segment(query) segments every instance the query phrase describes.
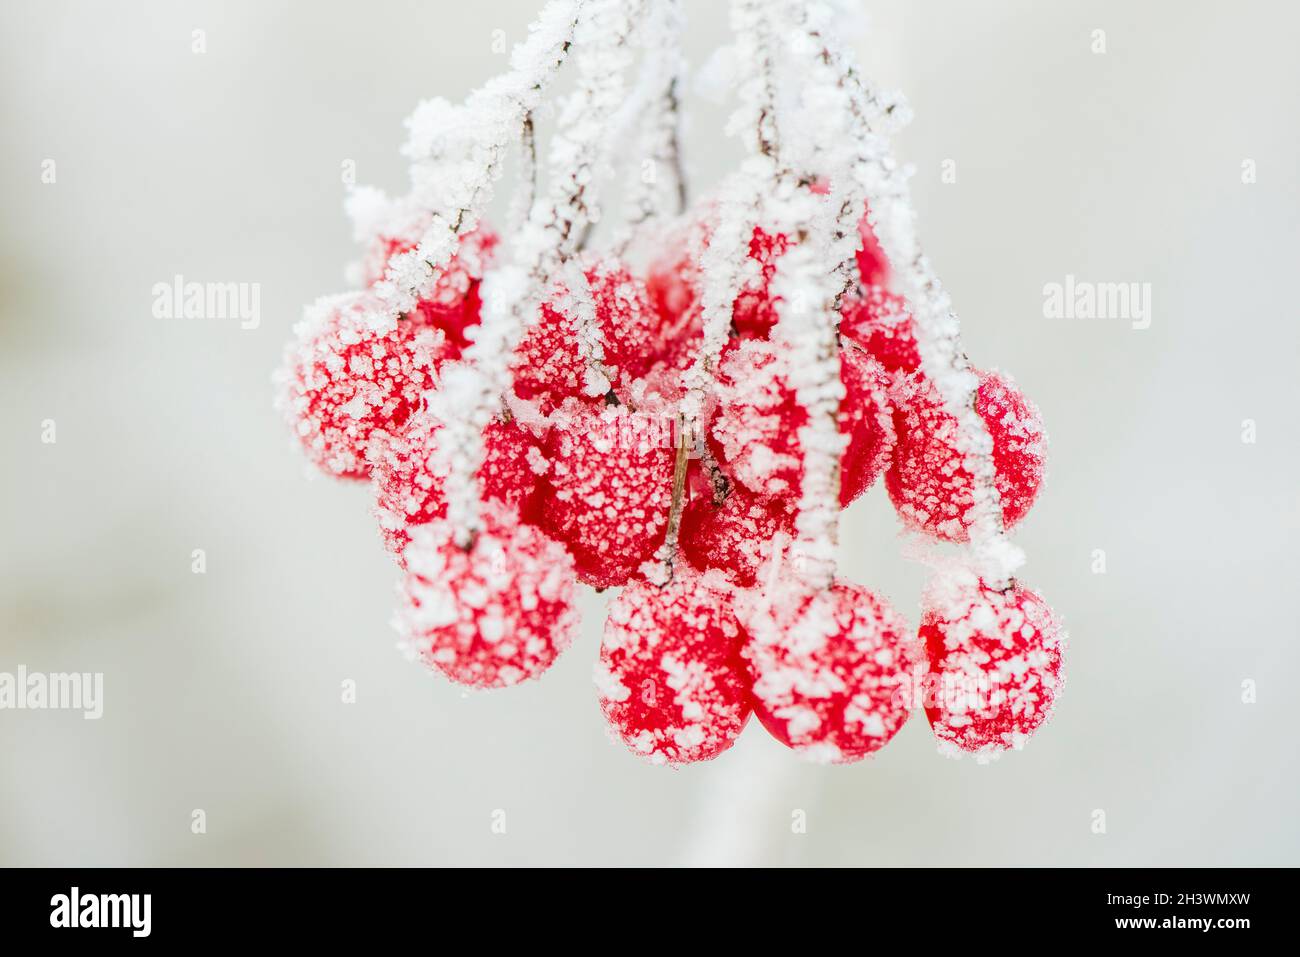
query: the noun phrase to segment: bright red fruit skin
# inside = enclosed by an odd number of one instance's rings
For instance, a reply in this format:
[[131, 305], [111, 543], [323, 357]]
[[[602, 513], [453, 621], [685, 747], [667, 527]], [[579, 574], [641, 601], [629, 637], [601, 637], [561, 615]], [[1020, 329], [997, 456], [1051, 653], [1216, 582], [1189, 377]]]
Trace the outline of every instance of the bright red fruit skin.
[[1015, 585], [1000, 592], [981, 582], [947, 590], [943, 597], [928, 596], [919, 631], [929, 660], [930, 673], [926, 711], [935, 734], [946, 747], [988, 757], [1005, 750], [1018, 749], [1048, 719], [1063, 683], [1062, 660], [1065, 634], [1050, 608], [1034, 591]]
[[710, 495], [695, 496], [683, 511], [679, 542], [683, 556], [697, 569], [720, 569], [738, 586], [747, 587], [754, 585], [759, 567], [771, 557], [774, 538], [780, 533], [794, 534], [795, 507], [791, 499], [771, 499], [755, 494], [734, 483], [722, 504], [715, 505]]
[[841, 311], [840, 334], [858, 343], [889, 372], [914, 372], [920, 365], [920, 355], [915, 336], [915, 324], [903, 298], [880, 287], [869, 287], [846, 298]]
[[[762, 341], [744, 342], [724, 354], [718, 378], [719, 408], [709, 436], [715, 452], [731, 476], [758, 495], [774, 498], [799, 495], [803, 471], [803, 458], [799, 430], [808, 422], [807, 413], [787, 383], [775, 344]], [[841, 350], [841, 381], [845, 388], [838, 419], [839, 429], [848, 439], [841, 456], [840, 499], [844, 507], [865, 491], [888, 466], [895, 442], [887, 376], [883, 369], [863, 351], [852, 346]]]
[[[415, 414], [402, 437], [373, 443], [370, 450], [376, 516], [386, 548], [400, 557], [410, 537], [410, 528], [446, 517], [447, 505], [444, 495], [445, 471], [436, 458], [439, 423], [428, 411]], [[504, 502], [519, 513], [525, 521], [536, 521], [540, 474], [545, 471], [545, 459], [535, 439], [513, 422], [495, 418], [483, 432], [484, 460], [478, 472], [483, 497]]]
[[[670, 236], [664, 253], [651, 262], [647, 277], [647, 288], [661, 325], [657, 357], [681, 361], [695, 353], [702, 331], [702, 298], [703, 279], [699, 259], [710, 238], [712, 229], [711, 211], [702, 218], [694, 220]], [[767, 338], [777, 320], [777, 301], [770, 290], [779, 259], [789, 247], [790, 239], [782, 234], [772, 234], [757, 226], [751, 237], [749, 248], [749, 273], [744, 277], [732, 310], [734, 330], [742, 338]], [[858, 225], [862, 245], [856, 254], [860, 282], [866, 287], [886, 286], [890, 275], [889, 265], [865, 213]], [[825, 184], [813, 184], [812, 191], [821, 194], [827, 193]]]
[[671, 495], [674, 455], [670, 434], [658, 430], [662, 423], [631, 413], [624, 406], [593, 408], [573, 404], [561, 411], [562, 422], [551, 429], [544, 445], [550, 464], [541, 504], [541, 527], [572, 551], [580, 580], [599, 589], [625, 584], [654, 553], [665, 537]]
[[[468, 330], [480, 322], [480, 287], [482, 278], [494, 259], [499, 237], [486, 226], [481, 227], [462, 236], [456, 255], [439, 271], [432, 292], [416, 306], [415, 315], [427, 323], [441, 329], [447, 338], [449, 358], [458, 358], [470, 341]], [[382, 279], [389, 261], [393, 256], [416, 248], [427, 221], [421, 218], [393, 234], [381, 234], [372, 240], [361, 264], [363, 282], [369, 287]]]
[[[894, 392], [897, 441], [892, 466], [885, 476], [886, 488], [903, 524], [946, 541], [961, 542], [969, 540], [970, 510], [974, 502], [973, 484], [958, 446], [958, 421], [948, 414], [935, 387], [919, 373], [898, 382]], [[1004, 526], [1010, 529], [1028, 513], [1042, 485], [1046, 467], [1046, 438], [1039, 410], [1022, 395], [1008, 377], [996, 372], [981, 373], [975, 408], [986, 423], [992, 440], [996, 487], [1000, 495]]]
[[533, 526], [521, 521], [516, 513], [500, 501], [486, 501], [481, 509], [482, 525], [468, 551], [457, 542], [450, 524], [440, 520], [413, 528], [404, 554], [405, 574], [400, 583], [396, 625], [407, 650], [458, 684], [479, 688], [507, 687], [541, 675], [571, 643], [577, 624], [573, 562], [564, 547]]
[[607, 391], [626, 388], [633, 379], [646, 374], [653, 360], [652, 342], [658, 333], [658, 322], [643, 283], [616, 260], [599, 260], [585, 271], [594, 312], [594, 328], [603, 357], [595, 361], [581, 356], [577, 344], [579, 325], [572, 304], [561, 289], [553, 293], [552, 299], [542, 305], [536, 322], [527, 330], [517, 346], [512, 364], [514, 391], [519, 398], [537, 405], [543, 414], [548, 414], [570, 397], [590, 402], [602, 402]]
[[866, 287], [887, 285], [890, 277], [889, 261], [880, 246], [866, 213], [859, 222], [859, 232], [862, 244], [856, 255], [861, 282]]
[[437, 370], [448, 354], [443, 332], [417, 319], [403, 318], [380, 330], [369, 325], [364, 316], [376, 307], [375, 299], [362, 292], [324, 298], [308, 309], [306, 317], [295, 328], [296, 338], [286, 352], [284, 363], [276, 373], [277, 405], [295, 433], [309, 459], [326, 474], [349, 479], [365, 479], [369, 473], [367, 454], [371, 439], [378, 433], [399, 434], [422, 401], [423, 393], [437, 382]]
[[741, 616], [753, 637], [743, 652], [750, 663], [756, 714], [767, 730], [781, 742], [815, 760], [846, 764], [863, 758], [884, 746], [906, 721], [910, 711], [909, 680], [918, 653], [904, 620], [884, 601], [859, 585], [838, 581], [830, 590], [802, 598], [794, 608], [772, 608], [758, 599], [747, 605]]
[[634, 752], [657, 764], [681, 764], [711, 759], [730, 747], [743, 729], [752, 710], [747, 673], [739, 653], [746, 637], [733, 611], [731, 586], [717, 572], [701, 574], [679, 563], [672, 581], [663, 587], [644, 581], [631, 583], [610, 606], [596, 672], [601, 708], [612, 731]]

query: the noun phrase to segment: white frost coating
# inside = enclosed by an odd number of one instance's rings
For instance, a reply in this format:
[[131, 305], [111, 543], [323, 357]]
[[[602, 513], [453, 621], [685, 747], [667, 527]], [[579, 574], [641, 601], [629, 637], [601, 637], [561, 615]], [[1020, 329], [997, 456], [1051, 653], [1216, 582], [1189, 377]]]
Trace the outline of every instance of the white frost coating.
[[1023, 553], [1005, 538], [988, 428], [973, 406], [979, 380], [961, 346], [959, 319], [952, 309], [951, 300], [918, 243], [906, 172], [896, 162], [884, 135], [907, 114], [897, 100], [880, 95], [856, 72], [851, 55], [836, 42], [831, 20], [835, 7], [821, 0], [800, 5], [797, 27], [807, 43], [805, 47], [839, 79], [837, 83], [845, 96], [854, 133], [851, 140], [860, 153], [853, 165], [854, 178], [870, 200], [870, 220], [880, 245], [898, 277], [914, 317], [923, 371], [936, 385], [948, 410], [959, 422], [959, 446], [972, 481], [970, 548], [975, 565], [990, 583], [1006, 582], [1024, 560]]
[[566, 261], [560, 268], [561, 279], [551, 305], [571, 322], [571, 332], [579, 355], [586, 367], [585, 394], [594, 397], [603, 396], [611, 390], [611, 376], [604, 366], [605, 354], [603, 337], [597, 318], [596, 304], [580, 256]]
[[[713, 391], [718, 362], [731, 325], [733, 305], [743, 283], [745, 269], [752, 264], [747, 251], [758, 220], [762, 186], [776, 175], [774, 159], [761, 153], [758, 131], [766, 90], [760, 75], [743, 82], [740, 91], [741, 103], [728, 122], [728, 134], [743, 134], [749, 155], [742, 162], [740, 169], [725, 180], [719, 191], [714, 222], [700, 260], [703, 287], [700, 294], [702, 313], [702, 340], [700, 351], [682, 380], [685, 392], [680, 411], [688, 436], [702, 435], [702, 420], [705, 404]], [[754, 22], [758, 12], [752, 0], [743, 0], [732, 5], [732, 24], [739, 34], [733, 53], [736, 59], [757, 56]]]
[[[703, 437], [705, 407], [714, 390], [718, 362], [732, 321], [733, 305], [745, 278], [745, 268], [754, 266], [747, 252], [757, 222], [761, 185], [771, 178], [774, 165], [771, 157], [760, 154], [761, 136], [756, 133], [745, 140], [750, 153], [736, 173], [723, 182], [717, 202], [717, 216], [700, 259], [702, 324], [702, 341], [696, 357], [683, 376], [683, 396], [678, 408], [678, 440], [684, 449]], [[757, 81], [744, 84], [741, 90], [741, 103], [727, 125], [729, 136], [763, 122], [765, 97], [770, 93], [760, 76]], [[659, 568], [646, 568], [647, 576], [662, 583], [669, 579], [677, 551], [681, 503], [676, 496], [667, 534], [654, 559]], [[738, 55], [759, 55], [751, 28], [758, 12], [754, 0], [740, 0], [732, 6], [732, 24], [743, 37], [749, 36], [753, 45], [746, 47], [738, 39]], [[706, 459], [717, 491], [720, 476], [706, 450]]]
[[810, 587], [827, 588], [834, 578], [839, 508], [839, 465], [846, 439], [838, 425], [839, 406], [843, 396], [834, 306], [843, 285], [835, 273], [826, 270], [835, 225], [829, 220], [829, 205], [787, 176], [780, 185], [781, 214], [773, 220], [797, 242], [779, 258], [772, 284], [772, 295], [777, 298], [777, 323], [771, 336], [782, 346], [786, 378], [800, 405], [808, 412], [808, 422], [799, 429], [799, 444], [804, 458], [796, 527], [802, 561], [796, 570]]
[[350, 190], [345, 199], [345, 211], [353, 225], [353, 239], [361, 243], [367, 243], [378, 234], [385, 224], [396, 216], [401, 205], [399, 201], [392, 199], [382, 190], [375, 187], [362, 185]]
[[380, 304], [369, 322], [380, 329], [392, 324], [400, 314], [411, 310], [431, 289], [439, 269], [451, 260], [457, 249], [460, 235], [475, 228], [500, 176], [504, 157], [523, 129], [524, 120], [539, 104], [549, 81], [566, 56], [582, 4], [580, 0], [551, 0], [530, 27], [528, 38], [512, 50], [511, 69], [471, 94], [462, 108], [434, 100], [421, 104], [408, 121], [409, 136], [405, 151], [412, 160], [412, 191], [404, 201], [416, 210], [432, 210], [434, 214], [416, 249], [391, 258], [384, 278], [373, 287]]
[[686, 185], [680, 150], [681, 130], [679, 106], [686, 66], [681, 44], [684, 19], [681, 0], [655, 0], [648, 13], [641, 45], [644, 50], [640, 76], [617, 121], [620, 130], [636, 129], [637, 146], [630, 153], [632, 161], [627, 220], [624, 236], [613, 245], [617, 250], [626, 250], [651, 226], [660, 223], [668, 216], [684, 213]]
[[[438, 447], [449, 471], [446, 489], [448, 516], [463, 543], [470, 541], [478, 527], [480, 498], [476, 473], [483, 457], [482, 433], [510, 388], [510, 356], [523, 333], [535, 318], [548, 281], [576, 250], [586, 227], [600, 218], [595, 196], [595, 181], [610, 152], [611, 119], [624, 99], [624, 75], [634, 57], [627, 41], [643, 10], [643, 0], [588, 0], [581, 7], [572, 37], [578, 75], [574, 92], [565, 100], [548, 159], [552, 179], [546, 196], [535, 203], [513, 246], [510, 264], [488, 274], [483, 281], [481, 321], [474, 341], [465, 353], [465, 367], [445, 379], [434, 404], [456, 414], [446, 417], [445, 444]], [[526, 111], [511, 114], [518, 127]], [[515, 90], [514, 105], [522, 101], [522, 94]], [[525, 104], [529, 112], [536, 104], [535, 97]]]

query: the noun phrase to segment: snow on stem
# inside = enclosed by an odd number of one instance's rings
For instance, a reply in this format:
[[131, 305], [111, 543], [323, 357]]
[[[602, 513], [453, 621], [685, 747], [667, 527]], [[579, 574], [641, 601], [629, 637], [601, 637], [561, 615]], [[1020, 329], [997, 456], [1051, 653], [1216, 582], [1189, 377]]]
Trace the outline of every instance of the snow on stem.
[[687, 202], [687, 186], [681, 151], [680, 101], [686, 65], [681, 45], [684, 19], [681, 0], [654, 0], [643, 33], [644, 56], [638, 81], [618, 120], [621, 131], [636, 127], [637, 148], [633, 152], [627, 220], [622, 237], [612, 245], [621, 254], [634, 243], [645, 229], [669, 216], [684, 213]]
[[[745, 141], [750, 153], [736, 173], [726, 179], [718, 192], [716, 220], [700, 255], [702, 334], [699, 350], [683, 378], [684, 393], [678, 409], [674, 487], [666, 537], [655, 557], [661, 568], [649, 573], [661, 584], [671, 580], [677, 550], [688, 449], [697, 445], [704, 450], [716, 498], [724, 493], [725, 481], [703, 442], [705, 408], [715, 388], [717, 367], [732, 321], [733, 305], [742, 285], [751, 237], [758, 221], [762, 185], [772, 177], [775, 164], [769, 152], [762, 149], [760, 136]], [[760, 76], [741, 87], [741, 103], [729, 124], [730, 131], [758, 128], [764, 111], [763, 103], [770, 90]], [[739, 36], [737, 43], [753, 43], [756, 48], [737, 54], [756, 53], [759, 7], [755, 0], [736, 0], [732, 7], [732, 22]]]
[[519, 166], [516, 188], [506, 218], [509, 235], [513, 235], [527, 219], [537, 199], [538, 175], [535, 119], [532, 113], [527, 113], [523, 120], [520, 137]]
[[949, 413], [956, 417], [964, 467], [972, 475], [973, 503], [971, 510], [970, 553], [978, 570], [990, 582], [1007, 582], [1025, 556], [1004, 534], [989, 432], [974, 403], [979, 380], [962, 348], [959, 322], [950, 298], [918, 242], [907, 174], [894, 159], [886, 136], [906, 115], [899, 101], [886, 99], [862, 79], [847, 51], [839, 46], [826, 26], [832, 8], [822, 3], [809, 3], [802, 10], [800, 33], [822, 64], [837, 76], [837, 86], [844, 94], [854, 128], [851, 140], [860, 152], [853, 166], [854, 179], [869, 199], [869, 218], [878, 240], [898, 277], [914, 318], [923, 371], [937, 387]]
[[835, 227], [826, 204], [803, 184], [786, 177], [777, 195], [783, 207], [782, 215], [772, 218], [795, 243], [780, 257], [771, 285], [779, 316], [771, 338], [782, 346], [786, 379], [809, 419], [798, 431], [803, 458], [803, 471], [795, 527], [800, 561], [795, 570], [809, 587], [827, 589], [834, 580], [839, 510], [839, 465], [846, 440], [839, 428], [839, 408], [845, 392], [841, 378], [835, 306], [843, 287], [835, 272], [826, 269]]
[[379, 305], [368, 321], [381, 328], [391, 325], [398, 315], [410, 311], [431, 291], [439, 270], [449, 262], [458, 249], [460, 235], [475, 228], [501, 174], [505, 156], [540, 103], [549, 82], [567, 57], [585, 0], [550, 0], [530, 27], [527, 39], [513, 48], [510, 69], [471, 94], [462, 108], [448, 108], [440, 100], [421, 105], [410, 118], [411, 140], [408, 155], [418, 151], [418, 144], [437, 144], [454, 155], [440, 157], [440, 164], [423, 164], [412, 154], [412, 192], [407, 201], [417, 208], [432, 210], [433, 216], [416, 248], [390, 259], [384, 278], [373, 286]]
[[[685, 392], [681, 408], [684, 431], [708, 454], [707, 444], [702, 441], [705, 407], [714, 390], [717, 369], [732, 321], [733, 304], [741, 289], [749, 245], [759, 214], [759, 185], [769, 174], [769, 162], [763, 157], [747, 159], [739, 171], [728, 178], [719, 190], [716, 221], [700, 256], [703, 287], [701, 291], [702, 337], [699, 351], [683, 380]], [[716, 496], [723, 491], [719, 483], [725, 482], [719, 470], [711, 468]]]
[[[798, 561], [794, 570], [806, 585], [818, 590], [829, 587], [834, 579], [839, 507], [839, 464], [845, 441], [838, 427], [839, 406], [844, 394], [840, 373], [835, 307], [845, 286], [837, 271], [827, 271], [826, 262], [836, 262], [837, 246], [843, 246], [847, 230], [830, 215], [831, 202], [811, 189], [814, 176], [796, 176], [781, 148], [782, 125], [775, 80], [789, 45], [780, 43], [784, 5], [776, 0], [735, 0], [732, 20], [738, 34], [738, 58], [755, 66], [742, 87], [752, 122], [751, 149], [770, 161], [769, 179], [764, 190], [763, 222], [775, 235], [785, 235], [792, 243], [778, 259], [770, 291], [778, 313], [772, 341], [780, 345], [785, 375], [808, 419], [799, 436], [804, 462], [796, 522]], [[813, 152], [833, 152], [842, 137], [842, 123], [832, 110], [811, 128]], [[800, 91], [807, 97], [807, 82]]]

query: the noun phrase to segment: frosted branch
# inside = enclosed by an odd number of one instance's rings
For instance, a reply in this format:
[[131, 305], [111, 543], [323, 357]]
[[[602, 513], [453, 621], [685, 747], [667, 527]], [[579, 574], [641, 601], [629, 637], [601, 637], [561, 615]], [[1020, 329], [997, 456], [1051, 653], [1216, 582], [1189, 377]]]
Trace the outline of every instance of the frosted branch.
[[681, 122], [679, 104], [686, 63], [681, 44], [684, 21], [681, 0], [656, 0], [649, 15], [644, 33], [644, 57], [638, 82], [624, 109], [619, 125], [624, 128], [636, 126], [638, 147], [634, 152], [626, 236], [615, 246], [626, 249], [646, 227], [686, 210], [687, 187], [681, 154]]
[[[832, 8], [814, 2], [803, 7], [798, 30], [819, 61], [837, 78], [836, 86], [846, 99], [853, 136], [849, 139], [860, 152], [852, 164], [852, 179], [870, 201], [870, 220], [878, 240], [897, 275], [915, 320], [923, 371], [936, 385], [950, 414], [957, 419], [964, 466], [972, 477], [973, 503], [970, 514], [970, 540], [973, 559], [990, 581], [1005, 581], [1023, 561], [1023, 553], [1005, 538], [989, 433], [974, 404], [979, 380], [961, 346], [960, 324], [949, 297], [927, 257], [923, 254], [915, 233], [915, 214], [905, 173], [894, 158], [885, 136], [906, 114], [899, 102], [880, 95], [859, 75], [848, 53], [836, 44], [826, 24]], [[823, 84], [824, 91], [830, 95], [830, 84]]]
[[537, 108], [549, 83], [569, 51], [584, 0], [551, 0], [530, 27], [528, 38], [512, 50], [511, 69], [471, 94], [463, 107], [452, 107], [440, 100], [421, 104], [409, 120], [410, 136], [406, 152], [412, 160], [412, 191], [407, 201], [414, 208], [434, 213], [416, 248], [391, 258], [383, 279], [373, 286], [378, 306], [368, 320], [377, 327], [390, 326], [397, 316], [413, 309], [432, 288], [439, 270], [455, 256], [461, 234], [475, 228], [499, 178], [506, 153], [522, 132], [525, 119]]
[[642, 0], [586, 0], [572, 34], [578, 78], [575, 91], [566, 99], [548, 159], [552, 179], [545, 197], [538, 200], [514, 242], [510, 264], [490, 273], [483, 282], [481, 324], [461, 366], [448, 372], [435, 400], [445, 424], [439, 451], [448, 469], [446, 488], [448, 515], [463, 545], [471, 540], [478, 526], [480, 498], [476, 473], [483, 457], [482, 433], [511, 385], [510, 358], [522, 334], [535, 319], [551, 279], [574, 254], [584, 229], [599, 217], [595, 188], [597, 177], [608, 157], [610, 120], [624, 96], [624, 75], [633, 57], [627, 42], [643, 6]]

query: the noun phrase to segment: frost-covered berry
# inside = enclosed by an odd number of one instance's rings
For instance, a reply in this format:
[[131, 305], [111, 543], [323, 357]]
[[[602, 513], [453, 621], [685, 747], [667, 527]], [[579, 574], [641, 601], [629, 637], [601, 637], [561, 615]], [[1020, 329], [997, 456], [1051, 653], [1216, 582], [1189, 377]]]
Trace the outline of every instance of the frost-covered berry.
[[845, 397], [841, 404], [839, 419], [839, 430], [849, 438], [841, 458], [840, 485], [841, 505], [846, 506], [865, 492], [889, 467], [896, 441], [890, 396], [890, 378], [883, 366], [871, 356], [858, 350], [851, 343], [841, 350], [841, 378], [845, 388]]
[[[480, 322], [480, 285], [486, 270], [492, 264], [499, 239], [487, 226], [481, 227], [462, 236], [458, 250], [449, 263], [438, 270], [432, 292], [416, 306], [418, 318], [441, 329], [447, 337], [450, 357], [457, 358], [470, 341], [466, 330]], [[361, 264], [362, 281], [368, 286], [382, 279], [389, 260], [395, 255], [415, 249], [428, 225], [428, 216], [408, 217], [396, 222], [371, 239]]]
[[869, 221], [868, 214], [865, 212], [859, 223], [859, 232], [862, 244], [856, 255], [857, 262], [862, 284], [867, 287], [882, 286], [888, 282], [890, 273], [888, 260], [879, 244], [874, 231]]
[[[969, 511], [974, 503], [973, 483], [958, 445], [958, 421], [945, 410], [939, 392], [919, 373], [900, 381], [894, 393], [897, 440], [893, 463], [884, 481], [899, 517], [909, 526], [948, 541], [963, 542], [969, 538]], [[1009, 529], [1023, 518], [1036, 498], [1045, 476], [1046, 438], [1039, 410], [1017, 389], [1010, 378], [999, 372], [980, 373], [975, 409], [984, 420], [991, 436], [996, 488], [1000, 496], [1004, 526]]]
[[[435, 453], [440, 423], [427, 409], [413, 415], [403, 435], [372, 442], [370, 453], [375, 499], [375, 512], [386, 547], [400, 557], [410, 537], [410, 527], [445, 518], [448, 509], [443, 490], [447, 472]], [[518, 512], [525, 521], [535, 521], [540, 474], [546, 470], [546, 460], [534, 438], [515, 423], [498, 418], [489, 423], [483, 433], [484, 461], [478, 472], [483, 498], [500, 500]]]
[[816, 760], [843, 763], [854, 762], [883, 747], [906, 721], [909, 714], [908, 681], [917, 657], [916, 643], [909, 637], [906, 622], [886, 602], [861, 586], [841, 581], [812, 595], [782, 594], [775, 603], [769, 595], [753, 595], [742, 603], [741, 618], [752, 636], [744, 651], [751, 668], [755, 711], [765, 728], [778, 740]]
[[1049, 716], [1063, 683], [1062, 658], [1066, 636], [1048, 605], [1034, 591], [1015, 585], [1001, 592], [972, 577], [937, 584], [927, 589], [919, 634], [925, 645], [930, 668], [926, 710], [935, 734], [945, 746], [988, 757], [1009, 749], [1018, 749]]
[[[725, 353], [718, 375], [718, 411], [711, 428], [710, 438], [718, 458], [738, 481], [757, 494], [774, 498], [798, 495], [803, 472], [803, 456], [799, 431], [807, 422], [807, 412], [786, 380], [776, 345], [766, 341], [746, 341]], [[845, 388], [838, 419], [840, 431], [849, 439], [841, 457], [840, 502], [844, 507], [869, 487], [887, 466], [895, 440], [888, 391], [888, 378], [882, 367], [862, 350], [851, 347], [841, 350], [841, 380]]]
[[578, 620], [573, 562], [564, 547], [532, 525], [522, 522], [514, 511], [499, 501], [486, 501], [481, 508], [482, 525], [468, 551], [457, 542], [450, 522], [437, 521], [413, 528], [404, 555], [406, 571], [399, 588], [400, 599], [395, 622], [405, 647], [421, 660], [459, 684], [483, 688], [508, 687], [541, 675], [572, 642]]
[[[657, 332], [657, 321], [643, 283], [615, 259], [601, 259], [585, 270], [589, 294], [558, 286], [516, 348], [512, 364], [515, 395], [526, 401], [536, 403], [545, 415], [572, 397], [600, 400], [613, 388], [645, 373], [653, 360], [651, 344]], [[584, 341], [585, 352], [578, 347]]]
[[[647, 284], [652, 302], [662, 322], [661, 343], [658, 355], [662, 358], [693, 356], [702, 332], [702, 291], [704, 283], [699, 257], [710, 240], [718, 210], [710, 203], [701, 215], [668, 235], [663, 252], [652, 261], [647, 272]], [[770, 291], [779, 259], [790, 248], [790, 237], [756, 227], [750, 239], [746, 268], [741, 277], [741, 287], [733, 304], [732, 319], [736, 331], [742, 338], [767, 338], [777, 319], [777, 300]], [[889, 280], [889, 265], [865, 213], [858, 226], [862, 244], [855, 256], [863, 286], [883, 286]], [[810, 190], [823, 196], [829, 192], [825, 181], [812, 183]]]
[[772, 235], [757, 227], [751, 239], [748, 258], [758, 267], [742, 286], [733, 306], [733, 323], [742, 336], [764, 338], [768, 335], [778, 319], [777, 300], [771, 293], [771, 284], [776, 272], [778, 261], [790, 245], [789, 238], [782, 234]]
[[693, 362], [702, 342], [703, 322], [701, 295], [703, 280], [699, 259], [707, 242], [709, 231], [706, 220], [695, 220], [672, 231], [665, 237], [661, 253], [652, 260], [646, 272], [646, 289], [659, 326], [651, 346], [656, 360], [683, 369]]
[[697, 569], [718, 569], [729, 575], [738, 586], [747, 587], [754, 585], [759, 567], [772, 556], [774, 538], [780, 533], [794, 534], [795, 507], [791, 499], [775, 499], [757, 495], [734, 483], [722, 504], [715, 504], [711, 495], [696, 495], [683, 510], [679, 541], [682, 555]]
[[541, 522], [546, 531], [567, 546], [575, 559], [580, 580], [596, 588], [623, 585], [650, 558], [664, 539], [671, 500], [674, 454], [668, 419], [629, 412], [625, 406], [595, 408], [573, 403], [556, 413], [559, 420], [547, 435], [545, 449], [550, 466], [541, 504]]
[[663, 588], [642, 580], [629, 585], [611, 605], [595, 673], [602, 711], [611, 728], [631, 750], [657, 764], [678, 764], [711, 759], [732, 745], [751, 714], [747, 673], [739, 652], [746, 638], [734, 612], [731, 586], [716, 572], [701, 574], [679, 564], [672, 581]]
[[362, 479], [368, 476], [367, 448], [376, 432], [399, 433], [421, 403], [422, 394], [436, 383], [436, 370], [447, 355], [444, 332], [415, 318], [402, 318], [381, 329], [368, 324], [364, 316], [374, 308], [374, 300], [364, 291], [323, 298], [306, 309], [304, 319], [295, 326], [295, 341], [290, 344], [282, 367], [276, 372], [277, 406], [297, 436], [309, 458], [324, 471], [338, 477]]
[[879, 286], [867, 288], [846, 298], [841, 310], [840, 331], [841, 335], [860, 344], [888, 371], [914, 372], [920, 364], [920, 355], [915, 336], [914, 321], [903, 298]]

